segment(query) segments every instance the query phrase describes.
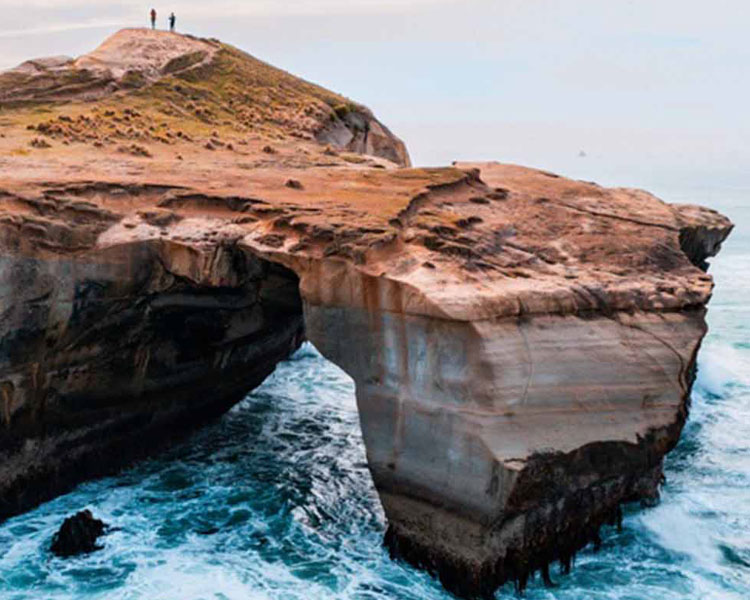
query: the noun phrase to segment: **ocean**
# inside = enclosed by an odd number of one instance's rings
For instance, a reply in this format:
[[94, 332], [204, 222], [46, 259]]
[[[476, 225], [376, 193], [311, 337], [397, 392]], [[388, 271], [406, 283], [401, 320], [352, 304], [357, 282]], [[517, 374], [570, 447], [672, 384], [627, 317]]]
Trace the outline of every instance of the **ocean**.
[[[79, 485], [74, 491], [0, 524], [0, 599], [5, 600], [249, 600], [380, 599], [435, 600], [452, 598], [426, 574], [389, 559], [381, 544], [386, 523], [368, 471], [355, 403], [353, 381], [307, 344], [229, 413], [156, 458], [144, 461], [114, 476]], [[700, 202], [726, 213], [737, 226], [719, 256], [710, 262], [717, 286], [708, 313], [710, 331], [701, 349], [690, 418], [678, 447], [668, 456], [661, 504], [651, 509], [627, 508], [622, 531], [604, 528], [601, 549], [580, 552], [571, 575], [563, 576], [553, 569], [556, 588], [546, 589], [538, 576], [524, 595], [529, 600], [741, 600], [750, 598], [750, 201], [750, 190], [729, 189], [680, 194], [661, 193], [666, 200]], [[85, 507], [116, 529], [103, 538], [104, 549], [83, 557], [64, 560], [53, 557], [48, 550], [52, 536], [65, 517]], [[498, 591], [498, 598], [515, 596], [511, 585]]]

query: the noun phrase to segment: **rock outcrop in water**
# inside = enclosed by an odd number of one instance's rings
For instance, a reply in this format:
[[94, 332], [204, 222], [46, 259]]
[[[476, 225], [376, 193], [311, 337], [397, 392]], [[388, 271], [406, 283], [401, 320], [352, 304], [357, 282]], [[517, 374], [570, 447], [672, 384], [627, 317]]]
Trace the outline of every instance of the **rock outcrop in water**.
[[89, 553], [101, 549], [101, 546], [97, 544], [98, 539], [105, 533], [106, 527], [103, 521], [95, 518], [89, 510], [83, 510], [70, 517], [66, 518], [57, 533], [54, 535], [50, 549], [56, 555], [64, 558]]
[[0, 513], [7, 517], [65, 490], [82, 479], [107, 472], [223, 412], [259, 382], [306, 337], [354, 378], [370, 469], [388, 518], [386, 542], [392, 554], [435, 573], [449, 590], [466, 597], [488, 596], [508, 579], [524, 586], [528, 577], [558, 559], [567, 569], [576, 550], [597, 539], [601, 524], [618, 522], [622, 502], [656, 499], [664, 456], [675, 444], [685, 421], [698, 348], [706, 330], [704, 315], [713, 285], [704, 268], [732, 228], [727, 218], [702, 207], [669, 205], [643, 191], [605, 188], [532, 169], [489, 163], [412, 170], [404, 146], [363, 107], [269, 67], [221, 43], [158, 32], [124, 31], [86, 58], [34, 61], [0, 77], [0, 298], [0, 382], [4, 427], [0, 436]]

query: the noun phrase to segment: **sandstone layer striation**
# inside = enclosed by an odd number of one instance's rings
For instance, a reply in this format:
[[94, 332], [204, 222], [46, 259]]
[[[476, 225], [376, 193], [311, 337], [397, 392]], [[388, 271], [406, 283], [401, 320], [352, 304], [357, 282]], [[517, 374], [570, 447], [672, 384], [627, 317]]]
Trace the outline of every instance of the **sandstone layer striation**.
[[717, 212], [697, 206], [670, 205], [641, 190], [610, 189], [515, 165], [461, 163], [434, 169], [409, 168], [405, 147], [366, 108], [272, 68], [217, 41], [127, 29], [84, 58], [32, 61], [0, 77], [0, 385], [3, 427], [0, 437], [0, 514], [6, 517], [65, 490], [86, 477], [100, 475], [222, 412], [263, 380], [305, 337], [354, 379], [370, 470], [388, 518], [387, 545], [392, 554], [436, 574], [447, 588], [464, 597], [489, 597], [509, 579], [522, 587], [536, 570], [548, 581], [550, 563], [560, 560], [566, 571], [576, 551], [597, 539], [600, 526], [618, 521], [622, 502], [657, 499], [663, 459], [676, 443], [688, 412], [688, 399], [712, 288], [706, 260], [717, 252], [733, 225]]

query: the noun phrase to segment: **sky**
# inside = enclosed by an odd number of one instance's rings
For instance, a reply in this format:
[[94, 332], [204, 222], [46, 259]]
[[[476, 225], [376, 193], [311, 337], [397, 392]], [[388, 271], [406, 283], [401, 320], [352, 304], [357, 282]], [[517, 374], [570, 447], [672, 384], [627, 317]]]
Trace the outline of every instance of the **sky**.
[[[406, 141], [416, 165], [441, 165], [456, 160], [495, 160], [535, 166], [606, 184], [636, 186], [677, 194], [699, 194], [703, 188], [747, 190], [750, 203], [750, 4], [745, 0], [448, 0], [168, 0], [153, 0], [162, 27], [170, 11], [176, 12], [178, 30], [227, 41], [264, 60], [370, 106], [380, 119]], [[146, 25], [151, 4], [130, 0], [115, 2], [71, 0], [0, 0], [0, 68], [10, 67], [32, 57], [63, 54], [76, 56], [95, 48], [105, 37], [121, 28]]]

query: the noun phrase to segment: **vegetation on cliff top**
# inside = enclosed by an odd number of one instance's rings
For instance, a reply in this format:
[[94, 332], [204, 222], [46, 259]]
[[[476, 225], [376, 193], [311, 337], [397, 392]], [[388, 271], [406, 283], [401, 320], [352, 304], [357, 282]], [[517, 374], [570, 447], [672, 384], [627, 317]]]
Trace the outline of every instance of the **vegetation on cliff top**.
[[[159, 68], [156, 77], [144, 69], [131, 68], [117, 78], [110, 70], [99, 69], [95, 58], [83, 62], [70, 60], [47, 67], [44, 60], [26, 63], [17, 69], [0, 74], [0, 111], [6, 122], [68, 143], [90, 143], [100, 146], [128, 144], [132, 142], [160, 142], [166, 144], [197, 139], [209, 149], [225, 147], [234, 135], [236, 146], [244, 135], [268, 141], [297, 140], [315, 141], [320, 132], [337, 125], [351, 127], [343, 122], [352, 112], [373, 119], [368, 109], [324, 88], [289, 74], [229, 45], [213, 40], [194, 39], [195, 49], [165, 61]], [[115, 35], [138, 35], [142, 33], [130, 31]]]

